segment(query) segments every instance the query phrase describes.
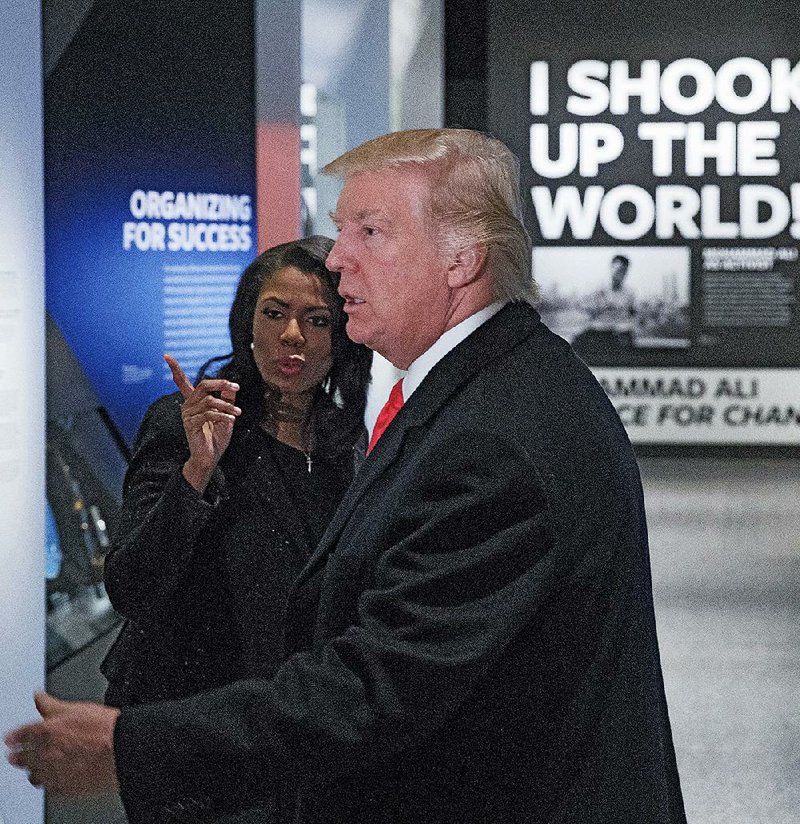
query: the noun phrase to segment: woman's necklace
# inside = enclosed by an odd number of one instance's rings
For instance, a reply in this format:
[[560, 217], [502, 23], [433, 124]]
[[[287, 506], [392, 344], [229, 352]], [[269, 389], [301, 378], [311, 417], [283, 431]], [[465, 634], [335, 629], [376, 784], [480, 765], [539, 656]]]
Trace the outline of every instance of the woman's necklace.
[[305, 456], [308, 473], [311, 473], [313, 462], [312, 456], [313, 446], [313, 426], [308, 416], [295, 407], [280, 402], [270, 403], [267, 395], [266, 400], [262, 425], [265, 430], [269, 432], [279, 441], [299, 450]]
[[311, 473], [312, 469], [312, 453], [314, 437], [314, 432], [311, 420], [307, 420], [303, 428], [303, 440], [304, 446], [300, 445], [300, 451], [302, 452], [306, 459], [308, 473]]

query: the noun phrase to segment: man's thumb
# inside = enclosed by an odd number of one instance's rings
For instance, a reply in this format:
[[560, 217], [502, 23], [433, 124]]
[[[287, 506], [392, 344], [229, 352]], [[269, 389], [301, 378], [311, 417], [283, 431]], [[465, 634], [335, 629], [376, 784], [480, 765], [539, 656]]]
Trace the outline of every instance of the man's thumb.
[[34, 696], [34, 702], [37, 710], [43, 718], [57, 714], [63, 702], [57, 699], [45, 692], [37, 692]]

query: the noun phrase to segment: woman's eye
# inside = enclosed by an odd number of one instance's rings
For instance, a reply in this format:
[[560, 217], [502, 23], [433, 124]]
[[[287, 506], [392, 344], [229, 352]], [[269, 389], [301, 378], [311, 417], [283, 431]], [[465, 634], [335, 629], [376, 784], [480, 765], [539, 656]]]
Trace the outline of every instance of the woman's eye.
[[275, 309], [265, 308], [262, 313], [269, 319], [276, 320], [282, 318], [282, 311]]
[[313, 327], [328, 327], [331, 323], [331, 319], [327, 316], [313, 316], [309, 319]]

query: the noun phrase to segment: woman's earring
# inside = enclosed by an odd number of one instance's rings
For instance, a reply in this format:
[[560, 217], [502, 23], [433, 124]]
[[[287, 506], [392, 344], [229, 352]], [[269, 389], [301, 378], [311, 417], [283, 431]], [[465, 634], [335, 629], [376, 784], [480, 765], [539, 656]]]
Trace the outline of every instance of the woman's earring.
[[254, 341], [251, 341], [250, 346], [251, 350], [254, 350], [255, 346], [254, 345]]

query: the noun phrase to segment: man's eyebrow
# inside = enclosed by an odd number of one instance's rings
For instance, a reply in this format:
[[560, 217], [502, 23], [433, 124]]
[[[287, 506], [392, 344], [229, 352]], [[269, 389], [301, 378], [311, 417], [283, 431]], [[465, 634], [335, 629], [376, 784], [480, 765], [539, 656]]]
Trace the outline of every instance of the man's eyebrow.
[[[386, 217], [381, 209], [364, 209], [353, 214], [352, 219], [358, 221], [378, 218], [382, 219]], [[334, 211], [329, 212], [329, 216], [334, 223], [337, 224], [341, 222], [339, 215]]]

